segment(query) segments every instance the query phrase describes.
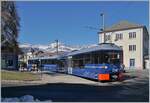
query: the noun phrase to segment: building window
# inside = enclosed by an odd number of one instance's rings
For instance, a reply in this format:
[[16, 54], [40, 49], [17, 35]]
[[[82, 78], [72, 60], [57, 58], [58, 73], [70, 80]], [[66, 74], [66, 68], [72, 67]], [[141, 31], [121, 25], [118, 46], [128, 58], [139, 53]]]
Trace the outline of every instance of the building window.
[[117, 32], [115, 41], [123, 39], [123, 34], [122, 33], [118, 33]]
[[129, 45], [129, 51], [136, 51], [136, 45]]
[[129, 38], [131, 39], [132, 38], [136, 38], [136, 32], [129, 32]]
[[136, 45], [133, 45], [132, 49], [133, 47], [133, 51], [136, 51]]
[[136, 38], [136, 32], [133, 32], [133, 38]]
[[129, 45], [129, 51], [132, 51], [132, 45]]
[[130, 67], [134, 67], [135, 65], [135, 59], [130, 59]]
[[7, 66], [13, 66], [13, 60], [8, 60], [7, 62]]
[[106, 42], [107, 41], [111, 39], [111, 36], [110, 35], [106, 35], [105, 38]]
[[109, 41], [111, 37], [109, 36], [111, 35], [108, 35], [108, 39]]
[[129, 32], [129, 38], [131, 38], [132, 34], [132, 32]]

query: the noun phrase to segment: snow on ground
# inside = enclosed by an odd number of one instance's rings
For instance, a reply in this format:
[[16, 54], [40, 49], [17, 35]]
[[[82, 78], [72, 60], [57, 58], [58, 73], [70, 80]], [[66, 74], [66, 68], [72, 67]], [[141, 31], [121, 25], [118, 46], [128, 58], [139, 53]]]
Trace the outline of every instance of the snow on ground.
[[[20, 97], [7, 98], [2, 98], [1, 101], [4, 102], [39, 102], [41, 101], [35, 98], [31, 95], [25, 95], [23, 96], [19, 98]], [[50, 99], [49, 102], [52, 102]]]

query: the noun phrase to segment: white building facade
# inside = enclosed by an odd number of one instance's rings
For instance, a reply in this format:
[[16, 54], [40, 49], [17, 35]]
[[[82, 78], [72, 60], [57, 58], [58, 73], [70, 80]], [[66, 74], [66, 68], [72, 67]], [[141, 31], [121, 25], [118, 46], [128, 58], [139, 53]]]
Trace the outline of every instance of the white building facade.
[[18, 58], [19, 60], [19, 61], [23, 62], [27, 64], [28, 64], [28, 61], [29, 59], [34, 57], [33, 53], [32, 52], [28, 52], [26, 53], [25, 53], [21, 55], [20, 54]]
[[[99, 43], [104, 43], [104, 37], [105, 39], [105, 43], [113, 43], [123, 48], [123, 62], [126, 68], [140, 69], [144, 69], [145, 67], [144, 56], [147, 56], [149, 52], [149, 35], [147, 30], [145, 26], [143, 26], [135, 24], [130, 23], [126, 21], [122, 21], [117, 24], [116, 24], [109, 28], [105, 29], [105, 31], [97, 33], [99, 34]], [[104, 36], [105, 34], [105, 38]]]

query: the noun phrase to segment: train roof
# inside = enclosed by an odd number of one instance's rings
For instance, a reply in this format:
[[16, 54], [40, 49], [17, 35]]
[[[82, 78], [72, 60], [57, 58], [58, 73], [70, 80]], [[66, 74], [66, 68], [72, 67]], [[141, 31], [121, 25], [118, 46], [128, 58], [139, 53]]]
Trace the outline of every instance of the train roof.
[[113, 50], [118, 51], [122, 51], [122, 48], [112, 43], [102, 43], [100, 44], [99, 44], [96, 46], [90, 48], [86, 48], [76, 51], [69, 53], [68, 52], [68, 56], [73, 56], [74, 55], [86, 53], [97, 51], [102, 51], [106, 50], [110, 51]]
[[115, 50], [116, 51], [122, 51], [122, 48], [112, 43], [103, 43], [99, 44], [96, 46], [88, 48], [86, 48], [79, 50], [68, 53], [66, 53], [59, 55], [55, 55], [47, 57], [38, 57], [30, 59], [31, 60], [35, 60], [38, 59], [36, 60], [41, 59], [64, 59], [68, 56], [71, 56], [81, 54], [92, 52], [99, 51], [105, 51], [103, 50], [111, 51]]
[[30, 60], [43, 59], [57, 59], [61, 57], [59, 55], [55, 55], [53, 56], [42, 57], [38, 57], [30, 59]]
[[63, 53], [65, 54], [57, 55], [50, 56], [42, 57], [38, 57], [32, 58], [29, 60], [33, 60], [44, 59], [63, 59], [65, 57], [67, 53]]
[[56, 59], [60, 57], [59, 55], [52, 55], [54, 56], [44, 57], [39, 58], [41, 59]]

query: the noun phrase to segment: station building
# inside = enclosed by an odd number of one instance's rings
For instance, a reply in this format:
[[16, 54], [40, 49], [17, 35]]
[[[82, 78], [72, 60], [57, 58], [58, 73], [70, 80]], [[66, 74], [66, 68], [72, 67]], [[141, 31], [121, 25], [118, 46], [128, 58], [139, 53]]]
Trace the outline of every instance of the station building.
[[147, 64], [147, 59], [145, 62], [145, 57], [149, 56], [149, 34], [147, 30], [146, 26], [141, 25], [128, 22], [129, 21], [122, 21], [118, 23], [113, 25], [109, 28], [106, 28], [104, 31], [98, 32], [99, 38], [99, 43], [103, 43], [105, 39], [106, 44], [107, 43], [113, 43], [121, 47], [122, 47], [123, 51], [123, 62], [127, 70], [128, 69], [140, 69], [149, 68], [144, 64]]

